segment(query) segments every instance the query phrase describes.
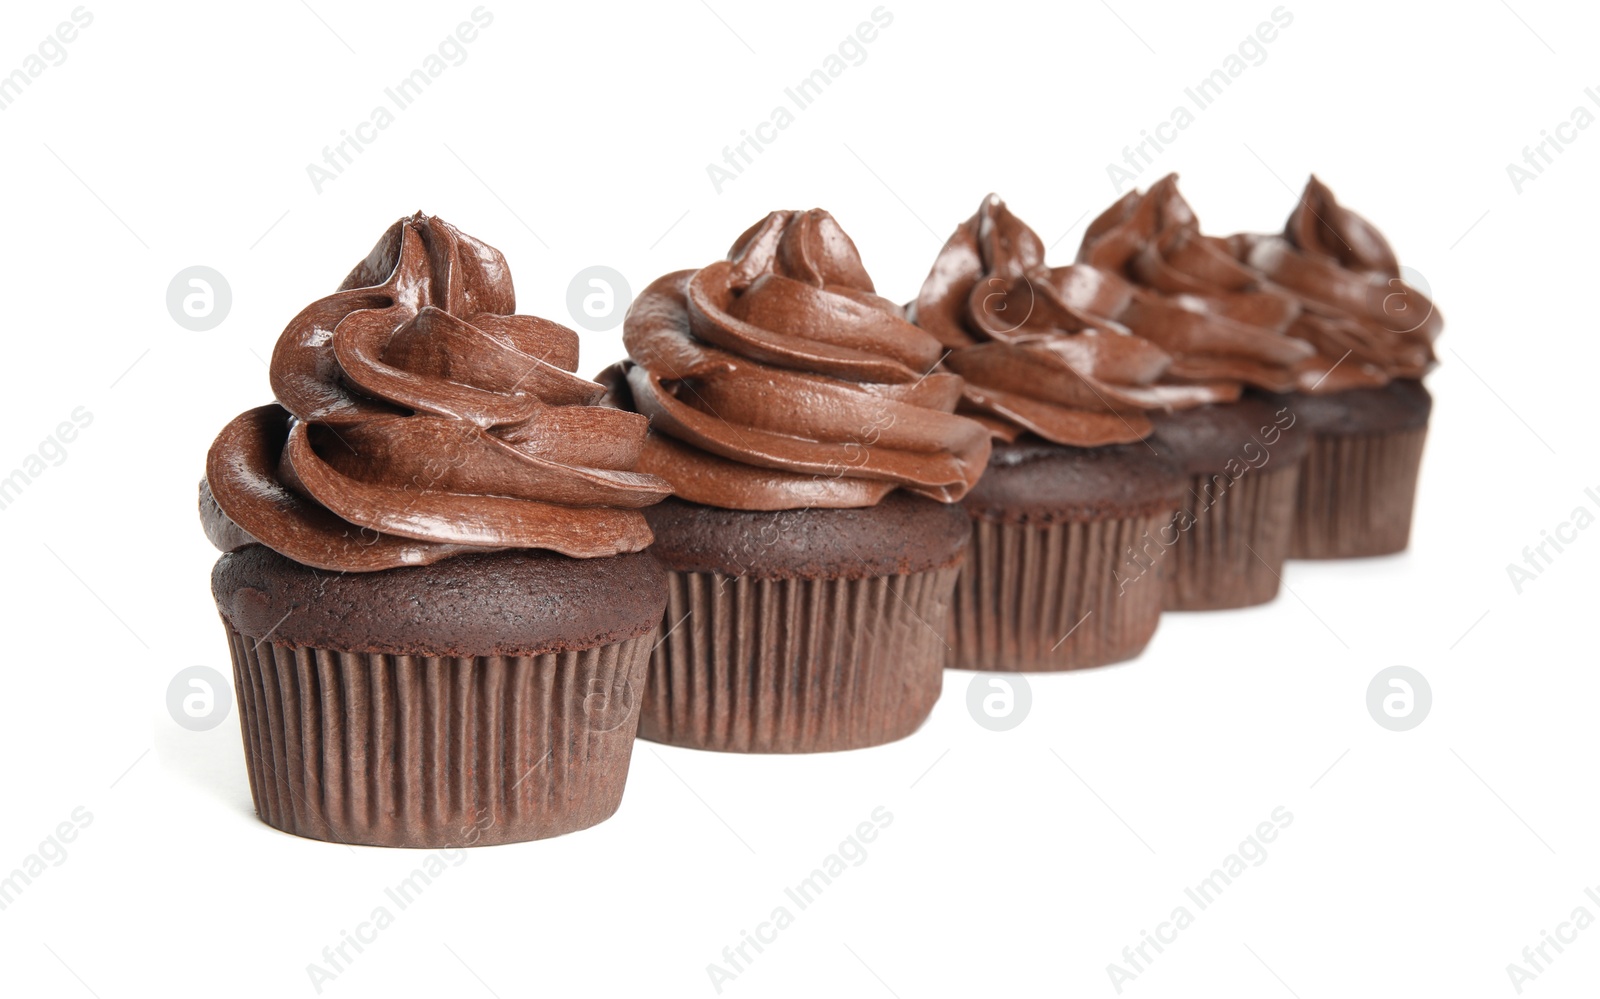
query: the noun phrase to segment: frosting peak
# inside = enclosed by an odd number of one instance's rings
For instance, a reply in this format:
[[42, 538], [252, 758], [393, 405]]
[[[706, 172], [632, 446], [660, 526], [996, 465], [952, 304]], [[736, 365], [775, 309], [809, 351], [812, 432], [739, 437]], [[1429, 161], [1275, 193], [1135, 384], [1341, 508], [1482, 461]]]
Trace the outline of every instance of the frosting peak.
[[827, 211], [775, 211], [737, 238], [726, 260], [662, 276], [640, 294], [626, 316], [623, 338], [631, 359], [602, 373], [617, 405], [649, 416], [652, 428], [640, 465], [670, 481], [677, 496], [708, 505], [737, 509], [868, 506], [898, 487], [943, 501], [959, 499], [979, 477], [987, 460], [988, 438], [982, 427], [952, 413], [960, 394], [960, 378], [937, 369], [941, 354], [940, 343], [908, 322], [897, 305], [877, 295], [852, 241]]
[[434, 562], [458, 553], [541, 547], [579, 558], [642, 550], [652, 538], [639, 509], [667, 495], [667, 483], [634, 471], [645, 432], [643, 419], [596, 405], [604, 389], [575, 375], [579, 342], [572, 330], [536, 317], [516, 315], [511, 276], [501, 253], [437, 218], [419, 213], [395, 223], [334, 293], [308, 306], [287, 325], [273, 354], [270, 377], [278, 402], [240, 415], [221, 432], [209, 454], [201, 508], [209, 537], [225, 551], [246, 536], [306, 565], [334, 570], [367, 571]]
[[1313, 175], [1279, 236], [1237, 235], [1230, 239], [1230, 249], [1240, 261], [1300, 301], [1302, 309], [1289, 333], [1315, 346], [1318, 356], [1302, 367], [1299, 389], [1324, 393], [1359, 387], [1379, 386], [1397, 378], [1420, 378], [1435, 362], [1431, 344], [1442, 330], [1443, 318], [1429, 298], [1404, 280], [1395, 254], [1384, 236], [1364, 218], [1339, 204], [1329, 188]]
[[[1236, 400], [1244, 383], [1286, 388], [1292, 384], [1288, 369], [1311, 350], [1262, 324], [1283, 323], [1295, 307], [1285, 295], [1267, 302], [1242, 290], [1256, 279], [1221, 247], [1185, 248], [1194, 217], [1169, 180], [1146, 195], [1123, 198], [1091, 226], [1079, 264], [1047, 267], [1043, 242], [994, 195], [989, 195], [943, 246], [913, 306], [915, 321], [955, 351], [945, 364], [967, 379], [963, 407], [1008, 441], [1025, 429], [1056, 443], [1086, 447], [1138, 441], [1153, 430], [1146, 412]], [[1139, 285], [1133, 274], [1168, 266], [1148, 245], [1162, 233], [1172, 234], [1172, 256], [1217, 258], [1233, 280], [1226, 292], [1179, 270], [1165, 283], [1174, 293], [1166, 296]], [[1197, 276], [1208, 273], [1201, 260], [1193, 269]]]
[[1302, 310], [1294, 296], [1265, 282], [1260, 275], [1237, 259], [1228, 240], [1203, 235], [1196, 215], [1177, 188], [1177, 174], [1169, 174], [1142, 194], [1130, 191], [1090, 224], [1079, 252], [1080, 263], [1128, 283], [1127, 298], [1112, 315], [1174, 355], [1170, 379], [1224, 379], [1272, 391], [1288, 391], [1296, 386], [1301, 368], [1316, 354], [1313, 347], [1285, 335]]
[[1284, 237], [1307, 255], [1329, 259], [1350, 270], [1398, 275], [1399, 263], [1389, 244], [1379, 231], [1359, 215], [1340, 206], [1329, 188], [1314, 175], [1309, 178], [1303, 194], [1287, 220]]

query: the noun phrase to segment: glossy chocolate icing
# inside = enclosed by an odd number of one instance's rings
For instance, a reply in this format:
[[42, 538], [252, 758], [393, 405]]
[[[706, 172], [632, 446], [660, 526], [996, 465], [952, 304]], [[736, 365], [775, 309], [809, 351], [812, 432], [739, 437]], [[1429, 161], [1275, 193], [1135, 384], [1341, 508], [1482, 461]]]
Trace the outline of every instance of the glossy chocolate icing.
[[1289, 333], [1314, 345], [1318, 356], [1301, 367], [1298, 390], [1323, 393], [1383, 385], [1393, 379], [1419, 379], [1434, 363], [1432, 344], [1442, 330], [1443, 318], [1427, 296], [1401, 279], [1399, 264], [1385, 237], [1364, 218], [1338, 204], [1331, 191], [1313, 175], [1280, 236], [1240, 234], [1230, 238], [1231, 252], [1276, 286], [1297, 297], [1303, 308]]
[[851, 240], [828, 212], [815, 210], [773, 212], [738, 238], [725, 261], [662, 276], [643, 291], [630, 308], [623, 329], [629, 359], [601, 373], [616, 405], [648, 416], [652, 427], [638, 467], [669, 480], [677, 497], [706, 505], [742, 511], [872, 506], [898, 487], [945, 503], [960, 499], [984, 471], [990, 439], [983, 426], [953, 413], [961, 394], [961, 378], [939, 369], [940, 343], [905, 319], [899, 306], [877, 295]]
[[604, 388], [576, 376], [578, 338], [565, 326], [516, 314], [511, 276], [501, 253], [435, 217], [419, 214], [397, 221], [333, 294], [310, 305], [290, 322], [274, 349], [270, 377], [278, 403], [247, 411], [225, 427], [211, 448], [200, 501], [207, 537], [225, 551], [252, 540], [314, 568], [359, 572], [433, 563], [453, 555], [516, 548], [544, 549], [575, 557], [597, 557], [642, 550], [653, 538], [640, 510], [670, 492], [666, 482], [634, 470], [647, 427], [644, 418], [597, 405]]
[[[1281, 352], [1281, 340], [1197, 317], [1192, 319], [1124, 279], [1086, 264], [1046, 267], [1042, 240], [991, 194], [945, 243], [910, 311], [915, 321], [954, 351], [945, 363], [967, 380], [963, 404], [1005, 441], [1026, 430], [1059, 444], [1087, 447], [1136, 441], [1151, 433], [1148, 412], [1237, 399], [1252, 354], [1269, 358]], [[1176, 356], [1116, 317], [1134, 318], [1186, 352]]]
[[1084, 307], [1119, 321], [1174, 355], [1169, 379], [1227, 379], [1270, 391], [1288, 391], [1297, 384], [1297, 369], [1316, 354], [1312, 347], [1283, 335], [1301, 313], [1294, 296], [1268, 286], [1259, 275], [1235, 259], [1229, 241], [1201, 234], [1196, 216], [1178, 190], [1176, 174], [1163, 178], [1143, 194], [1130, 191], [1094, 220], [1087, 230], [1079, 254], [1080, 266], [1089, 267], [1107, 290], [1094, 301], [1084, 301]]

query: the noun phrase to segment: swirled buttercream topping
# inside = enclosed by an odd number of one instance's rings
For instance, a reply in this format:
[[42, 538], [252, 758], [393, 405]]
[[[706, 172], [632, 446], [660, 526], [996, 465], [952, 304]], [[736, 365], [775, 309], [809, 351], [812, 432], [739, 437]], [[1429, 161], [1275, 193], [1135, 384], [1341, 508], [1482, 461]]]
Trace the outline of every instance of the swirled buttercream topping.
[[1175, 173], [1157, 182], [1146, 192], [1125, 194], [1090, 224], [1079, 252], [1080, 265], [1094, 268], [1112, 288], [1124, 290], [1109, 314], [1175, 356], [1170, 378], [1225, 378], [1272, 391], [1289, 391], [1299, 383], [1300, 373], [1315, 356], [1315, 350], [1300, 340], [1286, 336], [1302, 310], [1295, 296], [1262, 280], [1262, 276], [1235, 258], [1229, 240], [1202, 235], [1196, 215], [1178, 190]]
[[278, 402], [243, 413], [222, 431], [209, 453], [201, 506], [208, 537], [225, 550], [254, 539], [303, 564], [332, 570], [367, 571], [434, 562], [457, 553], [539, 547], [579, 558], [642, 550], [652, 539], [640, 509], [669, 493], [666, 482], [635, 470], [646, 431], [644, 418], [597, 405], [605, 389], [575, 375], [579, 343], [573, 331], [534, 316], [517, 315], [510, 273], [500, 252], [439, 219], [419, 214], [397, 221], [333, 294], [306, 307], [283, 331], [273, 355], [269, 376]]
[[897, 487], [944, 502], [957, 500], [975, 483], [988, 461], [989, 437], [982, 425], [953, 413], [961, 394], [961, 378], [940, 369], [940, 342], [906, 320], [900, 307], [877, 295], [851, 240], [827, 211], [775, 211], [738, 238], [725, 261], [662, 276], [643, 291], [629, 310], [623, 329], [629, 359], [601, 374], [617, 406], [649, 416], [651, 429], [639, 467], [668, 480], [679, 497], [715, 507], [754, 510], [870, 506]]
[[1331, 191], [1313, 175], [1280, 236], [1236, 235], [1229, 240], [1233, 254], [1241, 261], [1299, 300], [1303, 310], [1288, 332], [1314, 345], [1318, 357], [1302, 369], [1299, 389], [1323, 393], [1384, 384], [1393, 379], [1421, 377], [1434, 363], [1432, 344], [1442, 330], [1443, 318], [1427, 295], [1403, 279], [1396, 257], [1386, 239], [1364, 218], [1338, 204]]
[[1027, 431], [1057, 443], [1084, 447], [1140, 440], [1152, 431], [1147, 411], [1188, 407], [1238, 398], [1240, 383], [1227, 377], [1235, 369], [1172, 353], [1130, 326], [1128, 319], [1153, 326], [1173, 345], [1198, 350], [1214, 332], [1198, 321], [1189, 323], [1129, 281], [1088, 265], [1048, 268], [1042, 240], [991, 194], [973, 217], [959, 226], [940, 252], [912, 308], [913, 319], [953, 351], [945, 364], [966, 379], [963, 407], [1008, 441]]

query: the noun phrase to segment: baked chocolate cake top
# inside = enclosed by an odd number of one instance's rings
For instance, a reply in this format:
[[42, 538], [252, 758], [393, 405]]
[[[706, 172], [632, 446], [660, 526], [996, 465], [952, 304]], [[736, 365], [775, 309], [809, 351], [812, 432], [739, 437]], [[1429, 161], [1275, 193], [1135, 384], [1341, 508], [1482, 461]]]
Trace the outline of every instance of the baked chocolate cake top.
[[576, 559], [539, 549], [467, 554], [426, 565], [402, 567], [379, 573], [326, 572], [291, 560], [261, 545], [251, 544], [222, 556], [213, 568], [212, 587], [220, 612], [249, 641], [357, 653], [438, 656], [531, 655], [596, 647], [645, 635], [660, 624], [667, 600], [666, 569], [650, 551], [606, 558]]
[[897, 490], [873, 506], [860, 508], [741, 511], [670, 499], [645, 511], [658, 539], [651, 550], [671, 569], [687, 572], [711, 572], [759, 578], [854, 579], [908, 574], [955, 565], [965, 550], [971, 533], [968, 517], [959, 505], [940, 503]]
[[1249, 394], [1235, 403], [1154, 416], [1156, 431], [1148, 440], [1157, 450], [1181, 463], [1190, 475], [1211, 475], [1243, 469], [1291, 467], [1305, 455], [1315, 429], [1292, 402], [1296, 397]]
[[1179, 509], [1188, 486], [1187, 474], [1177, 461], [1146, 442], [1088, 448], [1065, 447], [1038, 440], [1025, 439], [1015, 442], [996, 442], [988, 471], [962, 503], [972, 518], [1005, 523], [1047, 524], [1070, 521], [1105, 520], [1155, 515]]
[[1432, 396], [1420, 380], [1412, 379], [1397, 379], [1378, 387], [1348, 389], [1333, 393], [1272, 395], [1267, 397], [1274, 406], [1287, 409], [1297, 419], [1297, 429], [1302, 423], [1309, 432], [1331, 435], [1354, 435], [1420, 429], [1428, 425], [1432, 407]]

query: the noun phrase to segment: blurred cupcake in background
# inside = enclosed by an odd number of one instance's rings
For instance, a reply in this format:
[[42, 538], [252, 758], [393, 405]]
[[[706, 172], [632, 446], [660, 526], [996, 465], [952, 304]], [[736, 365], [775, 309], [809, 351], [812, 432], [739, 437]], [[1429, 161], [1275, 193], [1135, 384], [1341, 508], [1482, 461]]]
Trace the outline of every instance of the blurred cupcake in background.
[[1154, 430], [1151, 413], [1234, 400], [1240, 392], [1237, 383], [1208, 379], [1170, 380], [1174, 356], [1120, 323], [1090, 313], [1087, 305], [1112, 310], [1111, 281], [1082, 267], [1046, 267], [1042, 240], [991, 194], [945, 243], [909, 312], [950, 351], [944, 364], [966, 380], [960, 410], [983, 422], [997, 439], [987, 472], [962, 503], [972, 523], [972, 549], [957, 586], [949, 666], [968, 669], [1023, 671], [1072, 669], [1112, 663], [1136, 656], [1152, 637], [1165, 601], [1161, 574], [1174, 516], [1183, 506], [1187, 480], [1183, 467], [1146, 440]]
[[1435, 362], [1432, 344], [1442, 330], [1444, 320], [1413, 274], [1405, 277], [1387, 240], [1365, 219], [1340, 205], [1326, 186], [1311, 176], [1281, 235], [1235, 235], [1229, 241], [1234, 256], [1301, 306], [1287, 333], [1312, 345], [1317, 353], [1298, 367], [1294, 395], [1274, 397], [1274, 404], [1288, 405], [1312, 438], [1302, 474], [1291, 552], [1296, 558], [1335, 558], [1380, 555], [1403, 551], [1409, 543], [1416, 488], [1433, 399], [1420, 380]]
[[939, 369], [939, 342], [906, 320], [900, 307], [876, 294], [855, 246], [829, 213], [813, 210], [773, 212], [738, 238], [724, 260], [662, 276], [635, 299], [623, 326], [628, 359], [601, 373], [614, 405], [649, 417], [651, 427], [639, 467], [670, 482], [674, 496], [647, 514], [656, 536], [655, 551], [672, 570], [663, 639], [652, 655], [640, 733], [646, 739], [695, 748], [747, 752], [807, 752], [868, 747], [904, 737], [924, 722], [940, 692], [952, 587], [968, 546], [967, 518], [957, 504], [984, 471], [991, 445], [986, 427], [955, 413], [962, 379]]
[[[1123, 324], [1173, 355], [1165, 380], [1222, 382], [1268, 392], [1285, 392], [1297, 385], [1298, 373], [1317, 353], [1309, 344], [1284, 335], [1300, 314], [1299, 303], [1235, 259], [1227, 240], [1202, 235], [1194, 213], [1178, 191], [1176, 175], [1168, 175], [1142, 194], [1129, 192], [1092, 222], [1080, 247], [1075, 301], [1085, 310]], [[1154, 416], [1153, 444], [1182, 465], [1190, 481], [1164, 574], [1168, 609], [1201, 610], [1244, 607], [1267, 602], [1277, 595], [1293, 532], [1300, 470], [1310, 437], [1286, 404], [1255, 391], [1241, 397]]]

